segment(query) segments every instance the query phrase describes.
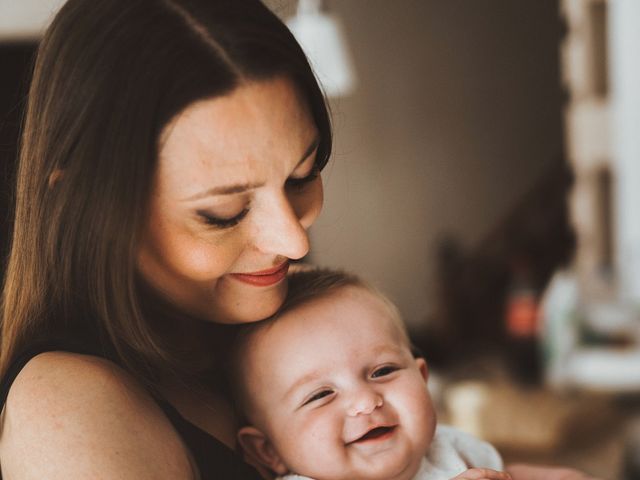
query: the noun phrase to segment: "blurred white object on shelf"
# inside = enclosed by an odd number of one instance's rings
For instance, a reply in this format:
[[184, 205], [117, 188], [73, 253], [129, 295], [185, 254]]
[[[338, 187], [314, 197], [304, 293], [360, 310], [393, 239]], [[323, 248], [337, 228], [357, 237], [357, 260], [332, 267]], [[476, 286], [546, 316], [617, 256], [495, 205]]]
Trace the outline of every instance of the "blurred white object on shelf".
[[629, 344], [636, 344], [640, 347], [640, 312], [632, 303], [621, 301], [604, 301], [592, 303], [587, 305], [584, 312], [584, 323], [586, 328], [593, 334], [605, 339], [610, 339], [613, 343], [617, 343], [622, 345]]
[[[545, 378], [548, 385], [557, 390], [576, 389], [615, 393], [630, 392], [640, 392], [640, 319], [634, 305], [622, 302], [592, 302], [580, 297], [579, 285], [575, 274], [570, 271], [561, 271], [556, 273], [544, 294], [541, 303], [541, 340], [545, 362]], [[584, 335], [595, 338], [600, 345], [594, 346], [585, 342]]]
[[545, 381], [554, 388], [561, 389], [566, 385], [567, 367], [571, 355], [578, 344], [579, 288], [575, 273], [567, 270], [556, 272], [542, 297], [540, 304], [541, 322], [541, 329], [540, 333], [545, 367]]
[[640, 392], [640, 348], [632, 349], [592, 348], [583, 347], [573, 352], [567, 366], [567, 376], [572, 386], [586, 390], [617, 393], [635, 393]]

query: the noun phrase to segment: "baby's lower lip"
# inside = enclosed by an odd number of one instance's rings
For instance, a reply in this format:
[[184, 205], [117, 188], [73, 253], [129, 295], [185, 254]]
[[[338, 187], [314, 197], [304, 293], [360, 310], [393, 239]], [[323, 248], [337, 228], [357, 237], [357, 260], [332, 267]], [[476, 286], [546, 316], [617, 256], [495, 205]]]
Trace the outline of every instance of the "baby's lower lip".
[[289, 262], [284, 262], [279, 269], [265, 274], [257, 273], [253, 274], [249, 273], [236, 273], [230, 274], [231, 277], [242, 282], [255, 286], [270, 286], [279, 282], [285, 278], [287, 274], [289, 266]]
[[373, 443], [383, 441], [391, 437], [395, 432], [397, 426], [386, 426], [384, 427], [378, 427], [371, 430], [364, 435], [357, 439], [348, 444], [354, 444]]

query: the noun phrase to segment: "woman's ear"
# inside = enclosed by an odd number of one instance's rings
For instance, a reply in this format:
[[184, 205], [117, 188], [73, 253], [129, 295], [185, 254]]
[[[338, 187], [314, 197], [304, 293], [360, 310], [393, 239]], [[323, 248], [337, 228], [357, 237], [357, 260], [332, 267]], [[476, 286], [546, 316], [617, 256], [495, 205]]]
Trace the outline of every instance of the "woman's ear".
[[425, 360], [424, 359], [419, 357], [420, 358], [415, 358], [415, 361], [418, 368], [422, 376], [425, 381], [426, 382], [428, 378], [428, 368]]
[[57, 183], [57, 182], [63, 178], [64, 174], [64, 170], [60, 169], [54, 169], [52, 173], [49, 175], [48, 182], [48, 186], [50, 189], [54, 187]]
[[257, 465], [266, 467], [280, 476], [287, 474], [289, 470], [284, 463], [265, 434], [253, 426], [244, 426], [238, 432], [237, 437], [240, 445], [248, 460]]

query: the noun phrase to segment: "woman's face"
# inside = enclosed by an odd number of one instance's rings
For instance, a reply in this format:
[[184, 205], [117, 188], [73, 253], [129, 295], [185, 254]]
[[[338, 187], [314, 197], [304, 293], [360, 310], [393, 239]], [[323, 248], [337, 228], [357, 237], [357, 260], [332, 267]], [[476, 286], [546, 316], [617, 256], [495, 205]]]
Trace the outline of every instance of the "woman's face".
[[276, 79], [244, 84], [225, 96], [199, 101], [186, 108], [167, 125], [161, 135], [157, 170], [152, 188], [149, 215], [143, 229], [138, 258], [138, 267], [146, 281], [186, 313], [217, 323], [239, 323], [257, 321], [274, 313], [286, 296], [286, 272], [288, 260], [302, 258], [309, 251], [308, 228], [320, 213], [323, 197], [322, 182], [315, 165], [319, 133], [305, 103], [288, 79]]

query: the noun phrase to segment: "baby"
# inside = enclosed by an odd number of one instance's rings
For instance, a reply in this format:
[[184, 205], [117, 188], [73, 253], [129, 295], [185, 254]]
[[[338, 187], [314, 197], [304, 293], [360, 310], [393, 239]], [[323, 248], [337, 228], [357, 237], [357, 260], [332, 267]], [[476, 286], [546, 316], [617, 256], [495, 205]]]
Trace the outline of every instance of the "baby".
[[428, 370], [424, 359], [412, 355], [407, 333], [396, 308], [389, 300], [354, 276], [326, 270], [297, 272], [291, 276], [288, 296], [281, 310], [271, 319], [244, 327], [234, 349], [232, 373], [236, 398], [247, 424], [238, 431], [238, 440], [249, 460], [286, 479], [312, 478], [317, 480], [362, 479], [399, 480], [422, 479], [510, 479], [509, 474], [497, 471], [502, 468], [501, 458], [491, 445], [449, 427], [436, 426], [435, 412], [426, 385]]

